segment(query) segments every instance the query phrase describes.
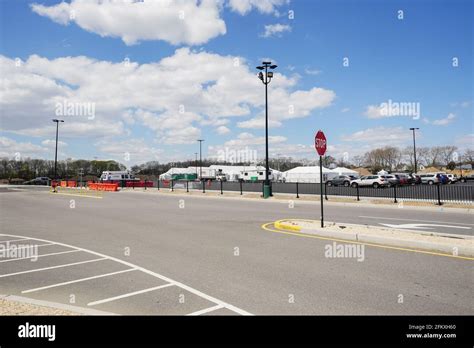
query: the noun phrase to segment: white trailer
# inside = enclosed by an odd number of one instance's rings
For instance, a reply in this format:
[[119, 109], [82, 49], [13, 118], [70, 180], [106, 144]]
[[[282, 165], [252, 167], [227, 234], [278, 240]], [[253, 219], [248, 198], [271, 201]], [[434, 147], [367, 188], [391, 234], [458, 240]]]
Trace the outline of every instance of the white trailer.
[[[247, 182], [261, 182], [265, 180], [266, 179], [265, 172], [265, 168], [263, 167], [259, 167], [257, 168], [243, 171], [241, 175], [240, 180]], [[269, 170], [268, 179], [273, 182], [273, 176], [272, 169]]]

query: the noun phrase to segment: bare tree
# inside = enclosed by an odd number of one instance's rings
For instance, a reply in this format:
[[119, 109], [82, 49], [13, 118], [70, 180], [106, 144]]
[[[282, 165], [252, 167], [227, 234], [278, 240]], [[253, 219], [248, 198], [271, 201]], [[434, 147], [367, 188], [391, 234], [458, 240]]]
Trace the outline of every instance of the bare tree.
[[440, 155], [444, 165], [448, 165], [448, 163], [457, 161], [456, 157], [458, 157], [457, 150], [458, 148], [455, 146], [444, 146], [440, 147]]
[[364, 165], [364, 157], [359, 155], [355, 155], [357, 156], [352, 157], [352, 162], [356, 167], [360, 167]]

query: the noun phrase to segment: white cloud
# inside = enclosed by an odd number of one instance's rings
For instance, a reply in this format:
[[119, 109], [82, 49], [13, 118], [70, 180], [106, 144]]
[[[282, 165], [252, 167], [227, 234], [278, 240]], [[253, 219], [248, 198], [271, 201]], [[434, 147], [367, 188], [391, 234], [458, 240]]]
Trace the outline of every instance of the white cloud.
[[346, 112], [350, 111], [350, 108], [347, 107], [342, 109], [341, 110], [342, 113], [346, 113]]
[[216, 132], [220, 135], [224, 135], [230, 133], [230, 129], [228, 127], [224, 126], [220, 126], [216, 128]]
[[36, 3], [31, 5], [32, 10], [38, 14], [49, 18], [55, 22], [64, 25], [74, 22], [84, 30], [97, 34], [103, 37], [120, 37], [128, 46], [143, 40], [162, 40], [175, 45], [181, 44], [194, 45], [204, 44], [213, 38], [226, 33], [226, 24], [220, 17], [221, 3], [214, 0], [193, 1], [189, 0], [164, 0], [142, 1], [125, 0], [121, 1], [105, 0], [72, 0], [71, 3], [62, 2], [56, 5], [46, 6]]
[[[229, 140], [223, 144], [226, 146], [239, 146], [241, 147], [253, 145], [265, 145], [265, 136], [258, 137], [248, 132], [244, 132], [239, 134], [236, 139]], [[286, 137], [282, 136], [269, 136], [268, 138], [269, 144], [274, 144], [284, 142], [286, 141]]]
[[261, 34], [262, 37], [267, 38], [274, 36], [280, 37], [284, 32], [291, 32], [291, 26], [289, 25], [280, 24], [278, 23], [279, 24], [265, 25], [265, 30], [263, 34]]
[[369, 107], [368, 105], [364, 114], [369, 118], [372, 119], [376, 119], [386, 117], [388, 117], [382, 113], [382, 107], [377, 105], [369, 105]]
[[444, 126], [449, 124], [453, 122], [455, 118], [455, 116], [453, 113], [449, 113], [446, 118], [435, 120], [431, 123], [434, 125], [440, 126]]
[[472, 105], [472, 101], [471, 100], [467, 100], [467, 101], [458, 102], [454, 102], [449, 105], [452, 107], [456, 107], [467, 108], [471, 106]]
[[121, 141], [113, 140], [100, 140], [94, 144], [99, 150], [99, 152], [104, 154], [104, 158], [109, 158], [117, 161], [129, 167], [133, 165], [150, 161], [157, 161], [164, 162], [169, 159], [163, 150], [152, 146], [143, 139], [125, 139]]
[[305, 71], [306, 74], [309, 75], [318, 75], [322, 72], [321, 70], [313, 69], [306, 68]]
[[[240, 128], [249, 128], [253, 129], [258, 128], [264, 128], [265, 126], [265, 118], [261, 117], [257, 117], [246, 121], [238, 122], [237, 125]], [[269, 120], [269, 127], [279, 127], [283, 124], [279, 121], [275, 120], [271, 119], [273, 120]]]
[[[252, 161], [256, 159], [260, 159], [264, 157], [265, 137], [263, 136], [255, 136], [254, 134], [246, 132], [238, 134], [237, 138], [232, 139], [228, 141], [221, 145], [212, 145], [208, 147], [208, 156], [211, 158], [218, 158], [221, 151], [227, 152], [230, 151], [249, 151], [256, 153], [256, 158], [252, 156]], [[269, 136], [268, 140], [272, 150], [273, 151], [286, 142], [287, 138], [279, 135]]]
[[[66, 101], [81, 103], [94, 103], [96, 116], [92, 119], [82, 116], [65, 116], [60, 128], [60, 137], [112, 137], [129, 134], [128, 125], [148, 128], [154, 132], [159, 143], [172, 144], [192, 143], [200, 134], [200, 127], [207, 124], [216, 127], [227, 125], [229, 117], [251, 117], [247, 122], [256, 122], [263, 117], [264, 103], [262, 84], [255, 75], [254, 69], [248, 66], [246, 60], [240, 57], [226, 56], [182, 48], [176, 50], [174, 54], [159, 61], [141, 65], [134, 62], [112, 62], [95, 60], [84, 56], [49, 59], [33, 55], [17, 67], [14, 60], [0, 55], [0, 72], [3, 79], [0, 89], [0, 107], [2, 111], [2, 130], [18, 134], [51, 138], [54, 134], [55, 128], [51, 120], [55, 115], [55, 105]], [[312, 111], [329, 106], [336, 96], [333, 91], [315, 87], [309, 90], [295, 90], [298, 79], [276, 72], [269, 93], [271, 125], [278, 126], [286, 119], [309, 116]]]
[[233, 11], [237, 12], [242, 15], [246, 14], [255, 8], [262, 13], [269, 14], [273, 13], [274, 14], [278, 14], [276, 7], [289, 3], [289, 0], [229, 0], [228, 5]]
[[[52, 148], [56, 146], [56, 140], [54, 139], [46, 139], [41, 142], [42, 145], [48, 147], [48, 148]], [[66, 143], [62, 141], [58, 140], [58, 147], [62, 147], [67, 146], [67, 143]]]
[[18, 142], [10, 138], [0, 136], [0, 157], [14, 158], [19, 157], [19, 158], [45, 156], [49, 150], [48, 148], [33, 144], [30, 142]]
[[401, 146], [407, 143], [411, 138], [411, 132], [407, 131], [408, 130], [401, 126], [399, 127], [384, 127], [370, 128], [352, 133], [352, 134], [342, 136], [341, 140], [345, 142], [357, 143], [357, 146], [363, 146], [364, 149], [371, 149], [376, 147], [393, 146]]
[[455, 142], [456, 146], [460, 147], [461, 148], [474, 150], [474, 133], [469, 134], [461, 135], [460, 137], [456, 137]]

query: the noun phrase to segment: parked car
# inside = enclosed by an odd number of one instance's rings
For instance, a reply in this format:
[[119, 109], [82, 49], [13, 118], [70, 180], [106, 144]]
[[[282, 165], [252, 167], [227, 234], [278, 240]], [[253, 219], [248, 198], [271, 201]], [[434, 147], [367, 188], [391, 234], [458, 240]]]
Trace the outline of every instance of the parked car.
[[412, 179], [411, 178], [408, 174], [404, 173], [395, 173], [393, 174], [399, 181], [399, 185], [407, 185], [412, 183]]
[[421, 181], [423, 184], [427, 184], [431, 185], [435, 184], [440, 183], [440, 181], [436, 173], [430, 173], [426, 174], [420, 174]]
[[383, 175], [383, 178], [388, 181], [388, 185], [389, 187], [394, 186], [400, 185], [400, 179], [395, 175], [390, 174], [388, 175]]
[[367, 176], [362, 176], [362, 177], [358, 179], [352, 180], [350, 184], [352, 187], [356, 187], [371, 186], [375, 188], [381, 187], [385, 187], [389, 185], [389, 180], [385, 179], [383, 175], [371, 175]]
[[461, 176], [459, 179], [460, 182], [465, 183], [468, 181], [474, 181], [474, 174], [470, 174], [472, 175], [465, 176]]
[[49, 184], [51, 181], [51, 179], [47, 177], [37, 177], [37, 178], [27, 181], [22, 184], [27, 185], [49, 185]]
[[411, 180], [410, 184], [415, 185], [421, 184], [422, 182], [420, 176], [421, 175], [413, 174], [413, 173], [408, 175], [411, 179]]
[[447, 174], [447, 176], [449, 180], [449, 184], [454, 183], [455, 183], [459, 180], [458, 179], [456, 174]]
[[356, 179], [356, 177], [354, 176], [340, 175], [342, 176], [338, 176], [327, 181], [327, 185], [330, 186], [344, 186], [348, 187], [352, 181]]

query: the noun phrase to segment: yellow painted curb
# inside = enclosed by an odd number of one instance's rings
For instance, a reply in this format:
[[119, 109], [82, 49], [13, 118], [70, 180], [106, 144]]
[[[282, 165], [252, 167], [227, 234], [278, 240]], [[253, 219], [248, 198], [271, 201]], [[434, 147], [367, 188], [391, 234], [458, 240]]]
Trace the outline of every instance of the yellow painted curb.
[[274, 225], [276, 228], [286, 230], [299, 232], [301, 231], [301, 227], [297, 225], [291, 223], [286, 220], [279, 220], [275, 222]]
[[429, 251], [427, 250], [415, 249], [399, 247], [387, 245], [373, 243], [354, 241], [352, 240], [327, 237], [303, 233], [295, 231], [293, 232], [276, 229], [268, 228], [272, 225], [277, 229], [277, 223], [286, 220], [278, 220], [280, 221], [266, 223], [260, 226], [261, 228], [267, 231], [277, 233], [295, 236], [315, 239], [335, 241], [344, 243], [364, 245], [366, 246], [399, 251], [410, 252], [432, 255], [437, 256], [447, 257], [456, 259], [460, 259], [474, 261], [474, 258], [466, 256], [462, 256]]

